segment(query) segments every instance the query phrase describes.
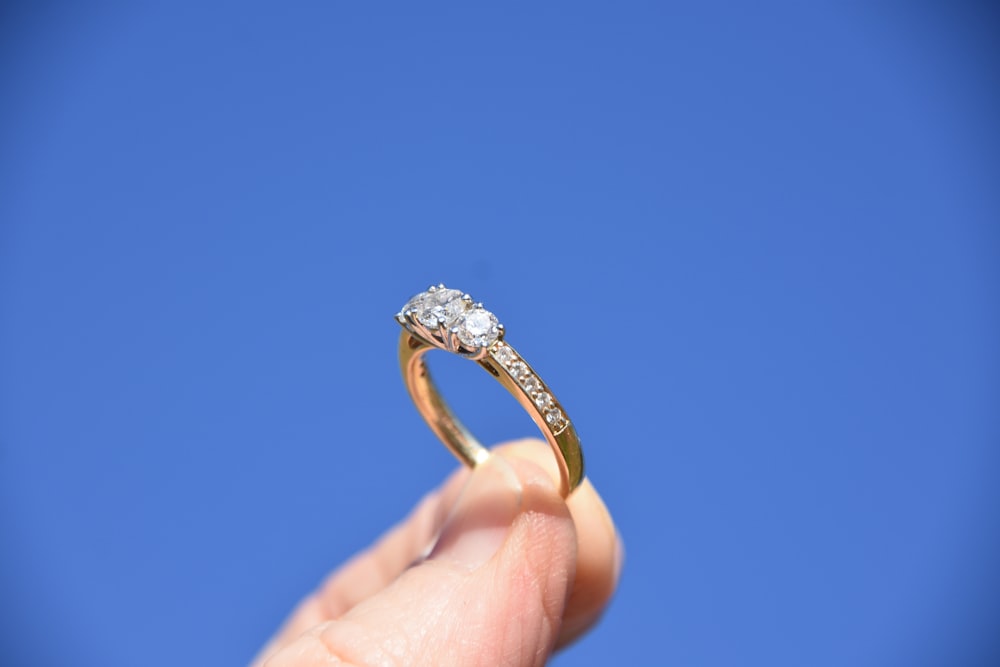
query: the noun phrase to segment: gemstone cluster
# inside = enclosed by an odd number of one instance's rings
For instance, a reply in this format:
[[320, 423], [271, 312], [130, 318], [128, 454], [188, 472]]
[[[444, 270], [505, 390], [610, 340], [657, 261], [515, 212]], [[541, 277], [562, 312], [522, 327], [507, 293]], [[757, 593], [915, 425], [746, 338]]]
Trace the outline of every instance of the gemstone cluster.
[[484, 350], [499, 340], [503, 328], [494, 314], [487, 310], [479, 303], [474, 303], [469, 295], [457, 290], [438, 285], [412, 297], [397, 316], [399, 322], [430, 342], [437, 342], [452, 351], [458, 352], [456, 341], [468, 352], [474, 353]]

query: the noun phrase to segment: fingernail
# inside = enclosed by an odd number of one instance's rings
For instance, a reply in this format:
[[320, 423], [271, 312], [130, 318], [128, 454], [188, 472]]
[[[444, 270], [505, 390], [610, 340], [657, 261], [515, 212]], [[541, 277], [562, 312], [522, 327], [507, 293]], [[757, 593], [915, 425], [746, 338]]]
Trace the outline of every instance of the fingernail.
[[473, 569], [485, 564], [502, 546], [521, 507], [522, 487], [519, 478], [511, 466], [499, 456], [494, 455], [473, 470], [446, 520], [435, 546], [430, 555], [429, 559], [452, 562]]

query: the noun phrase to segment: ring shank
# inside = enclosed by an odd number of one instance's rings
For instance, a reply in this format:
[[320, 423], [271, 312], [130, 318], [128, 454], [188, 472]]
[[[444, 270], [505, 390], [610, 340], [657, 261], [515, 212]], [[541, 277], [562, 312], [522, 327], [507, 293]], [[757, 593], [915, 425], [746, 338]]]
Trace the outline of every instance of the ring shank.
[[[488, 451], [452, 412], [434, 384], [423, 357], [425, 353], [435, 348], [423, 342], [404, 330], [401, 334], [399, 349], [400, 366], [408, 392], [421, 415], [438, 438], [466, 465], [473, 467], [485, 461], [490, 455]], [[488, 355], [477, 362], [504, 386], [528, 412], [553, 450], [559, 466], [561, 482], [561, 494], [566, 498], [583, 480], [583, 461], [579, 438], [572, 424], [568, 422], [558, 430], [553, 430], [530, 397], [506, 371]]]

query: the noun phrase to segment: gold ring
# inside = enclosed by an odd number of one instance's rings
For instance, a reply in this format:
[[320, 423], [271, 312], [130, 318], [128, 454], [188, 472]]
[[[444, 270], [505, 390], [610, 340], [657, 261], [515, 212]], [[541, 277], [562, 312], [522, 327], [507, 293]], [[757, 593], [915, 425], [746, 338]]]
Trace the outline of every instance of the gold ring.
[[454, 415], [434, 385], [422, 356], [431, 349], [441, 349], [475, 361], [501, 383], [518, 401], [530, 415], [554, 451], [560, 470], [562, 496], [567, 497], [583, 479], [583, 459], [579, 438], [563, 407], [556, 399], [551, 390], [505, 339], [505, 331], [495, 315], [461, 291], [447, 288], [443, 285], [434, 286], [410, 299], [395, 318], [403, 328], [399, 346], [399, 360], [407, 390], [421, 415], [438, 438], [466, 465], [473, 467], [489, 458], [489, 452]]

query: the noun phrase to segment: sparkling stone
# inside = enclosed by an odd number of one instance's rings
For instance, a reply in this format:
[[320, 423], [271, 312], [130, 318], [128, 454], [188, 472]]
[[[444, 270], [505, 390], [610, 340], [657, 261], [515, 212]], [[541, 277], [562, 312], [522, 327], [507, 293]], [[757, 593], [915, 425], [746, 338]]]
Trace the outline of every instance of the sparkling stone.
[[546, 392], [540, 392], [534, 399], [535, 404], [539, 407], [539, 409], [545, 410], [552, 406], [553, 400], [550, 394]]
[[437, 328], [439, 319], [443, 319], [446, 327], [450, 328], [456, 324], [460, 318], [471, 306], [469, 302], [461, 299], [463, 292], [453, 289], [439, 288], [432, 291], [428, 291], [417, 295], [409, 301], [403, 310], [413, 310], [417, 321], [432, 330]]
[[457, 337], [466, 347], [473, 348], [485, 347], [493, 344], [499, 338], [499, 323], [495, 315], [481, 307], [476, 307], [467, 311], [459, 320], [457, 326]]
[[522, 379], [521, 382], [522, 387], [528, 392], [532, 394], [541, 390], [542, 386], [541, 382], [536, 375], [529, 375]]
[[528, 368], [522, 361], [516, 361], [508, 366], [508, 370], [514, 378], [518, 379], [522, 376], [528, 372]]
[[545, 416], [547, 423], [554, 429], [558, 430], [567, 424], [567, 420], [559, 408], [555, 408], [548, 411]]
[[508, 366], [517, 359], [517, 357], [512, 348], [506, 345], [500, 345], [494, 353], [495, 358], [504, 366]]

